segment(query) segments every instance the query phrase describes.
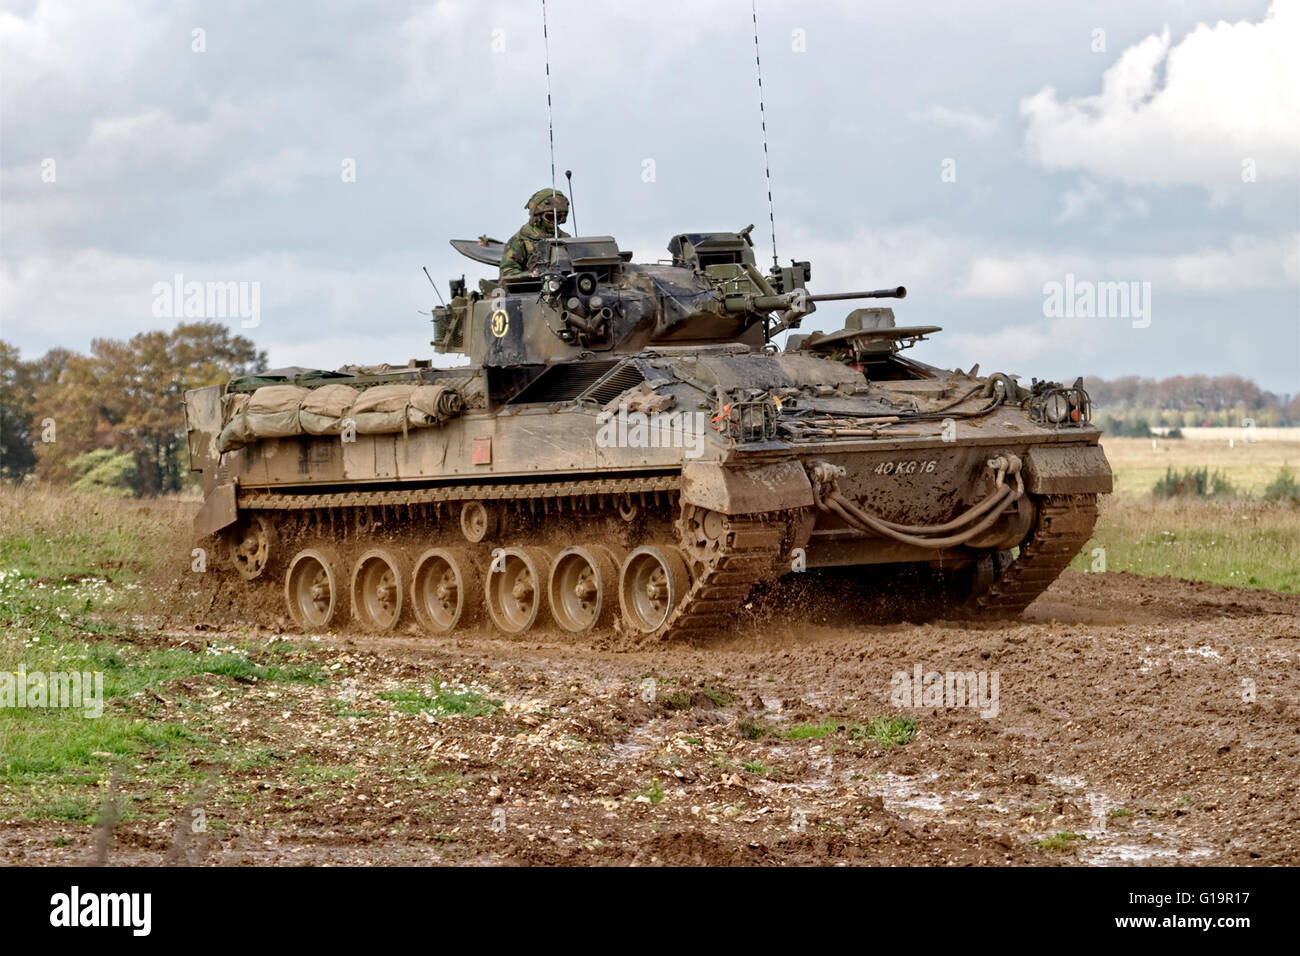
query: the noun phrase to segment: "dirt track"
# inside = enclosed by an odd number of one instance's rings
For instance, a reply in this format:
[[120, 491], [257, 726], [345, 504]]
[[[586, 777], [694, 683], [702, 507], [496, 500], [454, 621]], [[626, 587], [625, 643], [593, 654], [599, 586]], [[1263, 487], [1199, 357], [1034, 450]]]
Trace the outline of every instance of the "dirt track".
[[[330, 637], [314, 653], [349, 679], [322, 687], [259, 686], [239, 693], [238, 734], [283, 756], [283, 767], [215, 768], [218, 791], [252, 793], [251, 800], [216, 804], [227, 828], [183, 852], [209, 863], [309, 863], [1027, 864], [1300, 864], [1299, 597], [1116, 574], [1066, 574], [1017, 623], [1000, 625], [825, 622], [838, 611], [833, 587], [768, 595], [729, 639], [704, 647], [576, 648], [561, 641], [509, 641], [489, 634], [463, 639]], [[891, 674], [921, 670], [997, 673], [997, 715], [986, 719], [973, 707], [898, 707], [891, 699]], [[494, 716], [446, 717], [398, 713], [374, 695], [387, 687], [417, 685], [434, 677], [483, 690], [504, 704]], [[48, 850], [56, 825], [34, 823], [0, 833], [0, 861], [83, 862], [88, 843]], [[177, 852], [171, 825], [140, 821], [121, 824], [115, 836], [114, 862], [157, 861]], [[288, 770], [303, 757], [356, 769], [357, 776], [328, 790], [314, 789]], [[916, 719], [914, 739], [884, 748], [854, 728], [894, 712]], [[413, 783], [400, 767], [437, 767], [436, 779]], [[820, 724], [823, 736], [789, 737], [792, 727]], [[217, 688], [164, 688], [173, 696]], [[174, 794], [178, 809], [194, 797]]]

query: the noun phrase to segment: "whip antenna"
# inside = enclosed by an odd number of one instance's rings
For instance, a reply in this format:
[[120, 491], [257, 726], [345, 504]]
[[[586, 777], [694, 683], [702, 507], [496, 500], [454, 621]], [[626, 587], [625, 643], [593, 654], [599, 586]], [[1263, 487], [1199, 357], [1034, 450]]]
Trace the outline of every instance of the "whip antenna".
[[570, 208], [573, 214], [573, 228], [575, 235], [582, 235], [578, 228], [576, 221], [576, 201], [573, 190], [572, 183], [572, 170], [566, 170], [565, 173], [570, 202]]
[[774, 272], [779, 270], [776, 241], [772, 190], [763, 93], [756, 7], [756, 0], [751, 0], [751, 6], [754, 34], [756, 67], [765, 169], [769, 207], [769, 219], [772, 244], [773, 264]]
[[436, 284], [429, 273], [426, 267], [422, 267], [425, 274], [433, 288], [442, 306], [445, 308], [446, 304], [442, 297], [440, 292]]
[[[546, 5], [545, 0], [541, 0], [544, 43], [544, 49], [547, 95], [548, 129], [550, 148], [551, 179], [553, 195], [555, 191], [555, 159], [551, 86], [549, 64], [549, 43], [546, 18]], [[554, 238], [558, 239], [558, 218], [553, 215]]]

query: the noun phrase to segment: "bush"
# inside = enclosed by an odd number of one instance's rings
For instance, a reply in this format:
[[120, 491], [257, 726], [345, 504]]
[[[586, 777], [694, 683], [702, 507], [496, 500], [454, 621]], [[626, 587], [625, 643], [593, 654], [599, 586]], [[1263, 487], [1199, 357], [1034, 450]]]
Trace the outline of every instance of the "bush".
[[1114, 437], [1125, 437], [1148, 438], [1153, 436], [1148, 421], [1143, 417], [1130, 422], [1113, 415], [1106, 418], [1100, 425], [1102, 431]]
[[1168, 439], [1180, 439], [1185, 438], [1180, 427], [1174, 427], [1169, 430], [1165, 436]]
[[1225, 475], [1219, 471], [1209, 472], [1207, 467], [1186, 469], [1180, 473], [1176, 472], [1171, 467], [1166, 470], [1165, 476], [1158, 480], [1152, 490], [1154, 495], [1161, 498], [1182, 497], [1225, 497], [1234, 496], [1237, 492]]
[[103, 447], [80, 455], [70, 465], [78, 476], [72, 487], [75, 491], [95, 492], [123, 498], [133, 496], [138, 473], [134, 456], [129, 453], [120, 453]]
[[1284, 502], [1295, 505], [1300, 505], [1300, 484], [1291, 468], [1287, 466], [1283, 466], [1276, 477], [1264, 490], [1264, 499], [1271, 501]]

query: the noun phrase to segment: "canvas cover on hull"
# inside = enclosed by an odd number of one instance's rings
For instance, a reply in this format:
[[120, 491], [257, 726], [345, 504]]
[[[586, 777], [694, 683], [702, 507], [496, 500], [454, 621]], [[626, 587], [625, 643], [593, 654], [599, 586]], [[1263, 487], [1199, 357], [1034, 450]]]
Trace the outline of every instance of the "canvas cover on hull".
[[233, 393], [227, 395], [223, 410], [226, 423], [218, 439], [218, 451], [231, 451], [265, 438], [291, 437], [299, 435], [339, 435], [350, 425], [357, 434], [378, 434], [405, 433], [408, 429], [435, 426], [459, 415], [464, 407], [463, 397], [456, 389], [442, 385], [381, 385], [363, 389], [341, 384], [331, 384], [313, 388], [291, 385], [266, 385], [249, 394]]

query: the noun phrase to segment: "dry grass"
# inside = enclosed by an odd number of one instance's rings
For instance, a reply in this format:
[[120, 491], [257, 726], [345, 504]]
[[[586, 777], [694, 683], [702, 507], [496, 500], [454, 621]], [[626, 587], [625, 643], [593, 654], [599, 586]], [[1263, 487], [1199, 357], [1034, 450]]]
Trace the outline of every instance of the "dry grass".
[[[1223, 444], [1225, 447], [1230, 439], [1238, 443], [1246, 433], [1246, 429], [1239, 427], [1182, 427], [1181, 432], [1185, 441], [1207, 441]], [[1257, 441], [1281, 441], [1295, 443], [1300, 442], [1300, 427], [1257, 427], [1252, 430], [1253, 438]]]
[[[1240, 429], [1224, 429], [1229, 434], [1222, 441], [1201, 441], [1129, 438], [1105, 438], [1103, 446], [1115, 474], [1115, 490], [1117, 497], [1128, 497], [1149, 494], [1154, 484], [1171, 466], [1177, 473], [1191, 467], [1222, 471], [1239, 491], [1258, 496], [1285, 465], [1300, 473], [1300, 440], [1263, 440], [1242, 444]], [[1228, 446], [1227, 437], [1235, 439], [1233, 447]]]
[[141, 594], [175, 581], [188, 564], [192, 541], [192, 518], [200, 503], [193, 498], [121, 499], [73, 492], [64, 487], [0, 484], [0, 569], [26, 576], [61, 578], [77, 574], [111, 579], [116, 584], [139, 584]]

